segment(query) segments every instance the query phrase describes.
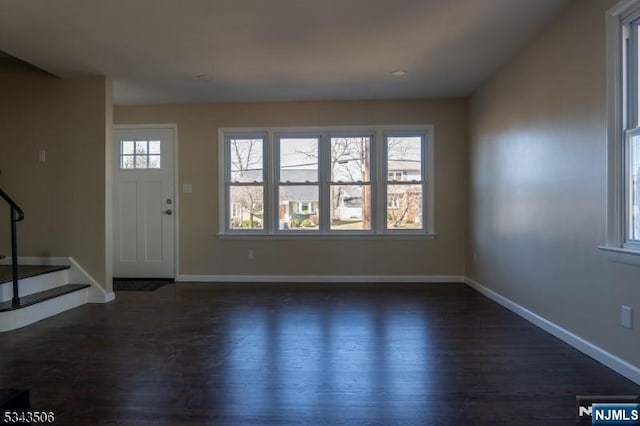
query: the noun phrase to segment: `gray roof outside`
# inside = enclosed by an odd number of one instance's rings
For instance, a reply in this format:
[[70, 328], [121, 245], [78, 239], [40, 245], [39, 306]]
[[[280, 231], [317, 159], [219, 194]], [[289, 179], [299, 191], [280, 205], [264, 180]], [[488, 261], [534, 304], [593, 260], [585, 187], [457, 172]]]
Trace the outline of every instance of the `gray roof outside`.
[[[318, 200], [318, 187], [316, 183], [318, 178], [317, 170], [311, 169], [285, 169], [280, 171], [280, 200], [301, 201], [311, 201]], [[389, 171], [402, 171], [409, 172], [413, 171], [417, 173], [420, 169], [420, 163], [413, 161], [398, 161], [389, 161]], [[340, 185], [344, 193], [344, 200], [347, 202], [354, 202], [353, 199], [362, 197], [362, 191], [360, 186], [344, 184], [346, 185]], [[244, 178], [238, 182], [261, 182], [262, 176], [262, 170], [249, 170], [244, 172]], [[309, 185], [287, 185], [287, 181], [294, 183], [304, 183], [309, 182]]]

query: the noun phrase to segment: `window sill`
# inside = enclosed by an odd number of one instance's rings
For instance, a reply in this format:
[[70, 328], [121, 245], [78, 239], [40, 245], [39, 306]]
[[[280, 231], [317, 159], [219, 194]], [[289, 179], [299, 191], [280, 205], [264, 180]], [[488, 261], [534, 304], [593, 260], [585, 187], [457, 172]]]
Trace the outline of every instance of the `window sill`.
[[408, 233], [386, 234], [355, 234], [351, 233], [329, 234], [311, 234], [307, 233], [303, 234], [260, 234], [256, 233], [241, 235], [243, 234], [225, 234], [219, 233], [215, 235], [220, 239], [255, 240], [347, 240], [412, 240], [417, 239], [428, 240], [435, 239], [438, 233]]
[[640, 251], [627, 248], [604, 246], [599, 246], [598, 248], [606, 253], [609, 261], [620, 263], [633, 265], [640, 266]]

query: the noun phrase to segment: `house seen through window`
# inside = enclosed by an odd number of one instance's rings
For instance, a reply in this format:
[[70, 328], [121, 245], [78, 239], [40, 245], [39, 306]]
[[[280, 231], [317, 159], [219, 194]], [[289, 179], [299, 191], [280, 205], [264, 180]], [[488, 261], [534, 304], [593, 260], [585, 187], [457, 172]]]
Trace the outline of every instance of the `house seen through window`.
[[337, 233], [383, 234], [396, 232], [423, 233], [430, 232], [425, 223], [425, 192], [431, 191], [427, 171], [427, 153], [429, 145], [429, 127], [404, 130], [369, 129], [357, 131], [350, 129], [304, 129], [266, 130], [256, 134], [245, 133], [241, 130], [221, 131], [223, 143], [221, 164], [224, 174], [221, 205], [225, 205], [223, 213], [222, 233], [239, 234], [330, 234]]

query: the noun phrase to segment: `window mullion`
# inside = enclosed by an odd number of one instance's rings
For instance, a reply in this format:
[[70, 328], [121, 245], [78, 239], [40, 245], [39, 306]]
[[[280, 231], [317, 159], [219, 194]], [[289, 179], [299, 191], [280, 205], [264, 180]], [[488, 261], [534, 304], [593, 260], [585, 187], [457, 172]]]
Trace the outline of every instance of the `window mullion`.
[[264, 174], [263, 178], [264, 186], [264, 203], [263, 210], [265, 217], [264, 216], [265, 231], [270, 234], [274, 233], [277, 227], [276, 222], [278, 215], [277, 209], [279, 204], [275, 200], [274, 192], [277, 192], [275, 186], [275, 172], [279, 166], [278, 161], [276, 144], [273, 136], [273, 132], [270, 131], [265, 134], [264, 149]]
[[422, 167], [421, 183], [422, 191], [421, 207], [422, 209], [422, 225], [425, 230], [432, 230], [433, 218], [430, 216], [434, 213], [428, 210], [428, 204], [433, 202], [430, 189], [431, 185], [426, 184], [430, 177], [431, 171], [429, 145], [428, 134], [422, 134], [422, 144], [421, 148], [422, 156], [421, 155]]
[[331, 158], [330, 139], [328, 135], [324, 134], [319, 137], [319, 177], [318, 175], [319, 183], [319, 229], [321, 233], [328, 233], [330, 226], [330, 202], [331, 202], [329, 194], [330, 188], [329, 182], [331, 178]]
[[631, 242], [632, 219], [631, 186], [632, 177], [631, 172], [630, 150], [631, 131], [624, 132], [623, 156], [624, 160], [623, 168], [625, 177], [623, 189], [624, 193], [624, 212], [623, 216], [624, 230], [623, 242], [627, 244]]
[[380, 234], [384, 233], [386, 222], [386, 192], [387, 158], [386, 137], [382, 130], [377, 130], [375, 136], [375, 150], [373, 154], [375, 159], [376, 181], [375, 190], [376, 196], [375, 200], [377, 204], [374, 206], [376, 214], [375, 223], [375, 227], [376, 233]]
[[224, 183], [224, 210], [222, 216], [224, 221], [224, 225], [223, 229], [227, 232], [231, 229], [231, 216], [230, 205], [231, 207], [230, 186], [231, 165], [230, 150], [230, 138], [225, 136], [223, 140], [224, 164], [224, 177], [223, 175]]

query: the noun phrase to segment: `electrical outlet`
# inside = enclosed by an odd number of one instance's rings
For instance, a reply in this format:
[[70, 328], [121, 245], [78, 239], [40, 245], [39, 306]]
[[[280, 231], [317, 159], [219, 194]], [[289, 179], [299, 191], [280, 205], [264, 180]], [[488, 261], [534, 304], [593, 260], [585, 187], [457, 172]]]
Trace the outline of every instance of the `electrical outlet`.
[[254, 260], [255, 258], [255, 253], [253, 249], [249, 249], [248, 252], [247, 256], [248, 260]]
[[621, 325], [626, 328], [632, 328], [632, 308], [628, 306], [622, 306], [621, 315]]
[[478, 255], [477, 257], [477, 252], [474, 252], [473, 257], [473, 261], [474, 265], [477, 265], [477, 261]]

